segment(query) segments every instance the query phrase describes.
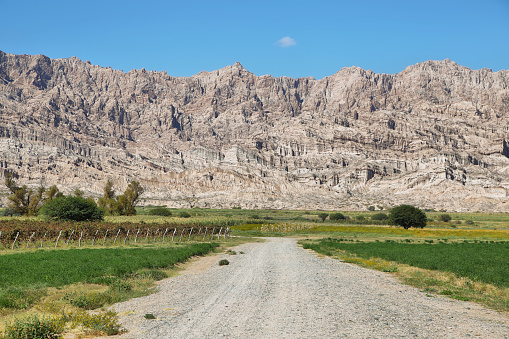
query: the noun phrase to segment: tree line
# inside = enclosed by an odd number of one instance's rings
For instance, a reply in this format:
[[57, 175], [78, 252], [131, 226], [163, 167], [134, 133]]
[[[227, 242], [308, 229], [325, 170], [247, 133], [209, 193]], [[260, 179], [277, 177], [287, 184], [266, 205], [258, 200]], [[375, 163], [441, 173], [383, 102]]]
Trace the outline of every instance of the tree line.
[[75, 190], [72, 195], [67, 196], [60, 192], [56, 185], [46, 188], [41, 185], [35, 190], [27, 187], [26, 185], [19, 186], [13, 177], [13, 173], [5, 171], [5, 184], [10, 191], [8, 208], [3, 215], [23, 215], [28, 216], [45, 215], [53, 219], [74, 220], [82, 221], [85, 220], [102, 220], [105, 215], [136, 215], [136, 206], [144, 190], [140, 183], [134, 180], [129, 183], [125, 191], [120, 195], [116, 195], [112, 182], [108, 180], [105, 185], [103, 191], [103, 196], [96, 201], [93, 197], [84, 198], [84, 192], [78, 189]]

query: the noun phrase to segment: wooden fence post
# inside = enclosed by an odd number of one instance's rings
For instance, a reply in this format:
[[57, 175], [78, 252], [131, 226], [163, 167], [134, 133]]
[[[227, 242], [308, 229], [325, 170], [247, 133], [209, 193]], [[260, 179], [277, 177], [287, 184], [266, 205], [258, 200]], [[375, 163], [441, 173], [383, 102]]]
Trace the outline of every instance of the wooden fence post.
[[94, 236], [92, 245], [95, 245], [96, 238], [99, 231], [99, 230], [100, 229], [96, 230], [96, 232]]
[[205, 233], [204, 233], [202, 241], [204, 241], [206, 237], [208, 229], [208, 227], [205, 228]]
[[128, 240], [129, 232], [130, 231], [128, 228], [126, 236], [124, 240], [124, 244], [126, 244], [127, 238]]
[[140, 229], [139, 228], [136, 234], [134, 243], [136, 244], [137, 242], [138, 234], [140, 233]]
[[159, 231], [159, 229], [157, 229], [154, 235], [154, 242], [153, 240], [154, 244], [156, 241], [156, 237]]
[[110, 231], [108, 230], [106, 230], [105, 235], [103, 241], [103, 246], [105, 246], [105, 244], [108, 232]]
[[212, 240], [213, 240], [215, 230], [215, 226], [212, 231], [211, 241]]
[[179, 242], [181, 242], [183, 233], [184, 233], [185, 227], [183, 227], [182, 231], [179, 238]]
[[222, 227], [221, 227], [218, 234], [218, 241], [220, 238], [222, 229], [224, 228]]
[[19, 235], [19, 231], [18, 231], [14, 241], [12, 245], [11, 249], [13, 249], [15, 244], [17, 240]]
[[33, 232], [29, 239], [27, 243], [26, 248], [28, 248], [32, 238], [34, 237], [35, 233], [36, 232]]
[[146, 238], [145, 237], [145, 242], [146, 244], [148, 240], [149, 230], [150, 229], [147, 229]]
[[177, 230], [177, 228], [175, 228], [173, 234], [172, 235], [171, 242], [173, 242], [175, 234], [176, 234]]
[[68, 239], [66, 245], [69, 246], [69, 242], [71, 238], [74, 233], [74, 230], [72, 230], [71, 234]]
[[121, 229], [119, 229], [114, 239], [114, 246], [116, 243], [116, 241], [121, 231]]
[[166, 228], [164, 233], [163, 236], [162, 242], [164, 243], [165, 240], [165, 236], [168, 230], [168, 228]]
[[83, 235], [83, 231], [81, 231], [80, 234], [79, 243], [79, 247], [81, 247], [81, 242]]
[[189, 241], [190, 241], [193, 229], [193, 228], [192, 226], [189, 234], [188, 242]]
[[226, 229], [224, 234], [224, 238], [225, 240], [227, 236], [227, 234], [229, 238], [230, 228], [231, 227], [227, 227], [227, 229]]
[[61, 229], [57, 238], [56, 244], [55, 245], [55, 249], [58, 245], [58, 243], [62, 233], [62, 231]]
[[46, 231], [42, 239], [41, 240], [41, 247], [40, 245], [41, 249], [43, 247], [43, 243], [46, 236], [48, 232]]

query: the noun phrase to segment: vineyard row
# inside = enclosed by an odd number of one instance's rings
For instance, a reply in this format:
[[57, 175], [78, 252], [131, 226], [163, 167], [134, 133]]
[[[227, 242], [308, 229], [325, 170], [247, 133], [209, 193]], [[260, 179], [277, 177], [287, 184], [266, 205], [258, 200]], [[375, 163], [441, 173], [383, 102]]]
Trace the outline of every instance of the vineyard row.
[[68, 246], [74, 245], [79, 247], [90, 245], [92, 246], [99, 245], [103, 246], [121, 244], [134, 244], [147, 243], [185, 241], [205, 241], [229, 237], [230, 233], [230, 227], [192, 227], [192, 226], [157, 228], [153, 227], [137, 228], [123, 228], [118, 226], [112, 229], [105, 228], [81, 227], [77, 229], [43, 230], [32, 231], [20, 230], [0, 231], [0, 249], [33, 248]]

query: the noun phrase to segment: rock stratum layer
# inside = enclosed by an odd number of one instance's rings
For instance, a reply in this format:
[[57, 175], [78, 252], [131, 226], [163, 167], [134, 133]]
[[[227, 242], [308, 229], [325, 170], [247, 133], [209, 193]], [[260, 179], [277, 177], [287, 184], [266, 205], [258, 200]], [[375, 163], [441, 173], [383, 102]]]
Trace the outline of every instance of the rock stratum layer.
[[[35, 186], [57, 184], [66, 194], [79, 187], [89, 195], [99, 196], [107, 179], [112, 179], [120, 193], [132, 179], [140, 181], [147, 191], [143, 194], [144, 204], [165, 204], [172, 207], [217, 207], [323, 209], [365, 209], [369, 206], [390, 207], [404, 202], [426, 208], [464, 211], [509, 211], [509, 71], [472, 70], [448, 60], [418, 63], [397, 74], [378, 74], [355, 67], [345, 68], [324, 79], [257, 76], [246, 70], [238, 63], [213, 72], [202, 72], [189, 78], [169, 76], [166, 72], [134, 70], [127, 73], [90, 64], [77, 58], [51, 59], [45, 56], [15, 55], [0, 52], [0, 172], [13, 171], [20, 182]], [[4, 204], [6, 189], [2, 188]]]

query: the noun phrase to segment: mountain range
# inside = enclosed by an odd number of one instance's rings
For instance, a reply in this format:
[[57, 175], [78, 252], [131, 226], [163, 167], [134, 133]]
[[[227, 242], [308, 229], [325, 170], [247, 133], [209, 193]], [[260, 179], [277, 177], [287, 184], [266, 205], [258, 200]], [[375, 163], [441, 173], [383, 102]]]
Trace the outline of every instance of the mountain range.
[[[200, 73], [190, 77], [176, 77], [144, 69], [125, 72], [95, 65], [77, 58], [51, 59], [42, 55], [15, 55], [0, 52], [0, 181], [6, 171], [13, 172], [17, 181], [32, 186], [56, 184], [66, 194], [78, 188], [95, 197], [100, 196], [106, 180], [111, 179], [120, 194], [131, 180], [138, 180], [145, 189], [141, 203], [179, 207], [364, 210], [371, 206], [381, 210], [403, 203], [436, 210], [509, 212], [509, 71], [472, 70], [449, 60], [424, 62], [413, 65], [396, 74], [379, 74], [356, 67], [343, 68], [335, 74], [322, 79], [257, 76], [236, 63], [216, 71]], [[0, 187], [1, 201], [6, 204], [7, 188]]]

